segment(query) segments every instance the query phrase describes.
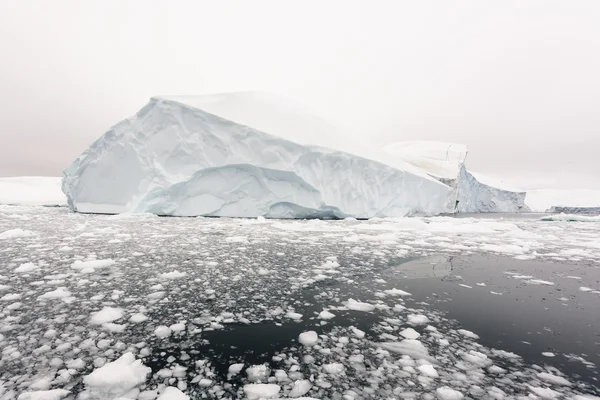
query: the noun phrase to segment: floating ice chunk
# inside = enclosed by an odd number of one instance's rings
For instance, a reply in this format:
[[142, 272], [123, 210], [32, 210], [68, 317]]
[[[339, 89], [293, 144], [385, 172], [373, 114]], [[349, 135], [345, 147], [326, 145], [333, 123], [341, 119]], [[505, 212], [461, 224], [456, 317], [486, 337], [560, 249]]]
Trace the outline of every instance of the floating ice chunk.
[[154, 334], [158, 337], [161, 338], [165, 338], [170, 336], [172, 332], [172, 331], [169, 327], [162, 325], [160, 326], [159, 326], [154, 330]]
[[93, 260], [85, 261], [77, 260], [71, 264], [71, 268], [78, 270], [83, 270], [91, 268], [94, 269], [105, 268], [116, 264], [115, 260], [109, 259], [103, 260]]
[[169, 328], [172, 332], [177, 333], [185, 330], [186, 324], [185, 322], [179, 322], [181, 323], [177, 323], [170, 326]]
[[93, 314], [90, 320], [91, 324], [99, 325], [117, 320], [123, 317], [123, 310], [120, 308], [108, 307], [104, 307], [103, 309], [97, 312], [93, 313]]
[[366, 312], [372, 312], [376, 308], [374, 305], [367, 303], [360, 302], [353, 299], [348, 299], [348, 301], [344, 302], [345, 307], [349, 309], [350, 310]]
[[544, 372], [536, 374], [538, 375], [536, 376], [543, 381], [557, 385], [570, 386], [572, 385], [569, 381], [564, 378], [563, 377]]
[[542, 352], [541, 354], [546, 357], [555, 357], [555, 354], [551, 352]]
[[248, 381], [255, 382], [267, 381], [270, 373], [270, 368], [266, 365], [262, 364], [260, 365], [255, 365], [251, 366], [246, 369], [246, 373], [248, 377]]
[[476, 334], [468, 330], [463, 329], [459, 329], [458, 332], [462, 335], [469, 338], [475, 339], [479, 339], [480, 337]]
[[186, 395], [177, 388], [176, 387], [168, 386], [164, 391], [157, 399], [158, 400], [188, 400], [191, 398], [190, 397]]
[[285, 316], [288, 318], [295, 320], [299, 320], [302, 319], [303, 315], [302, 314], [290, 311], [291, 312], [287, 312]]
[[464, 395], [462, 393], [451, 388], [446, 386], [435, 389], [437, 390], [436, 391], [436, 397], [440, 400], [459, 400], [464, 398]]
[[419, 314], [410, 314], [407, 319], [407, 323], [414, 326], [417, 325], [421, 325], [426, 324], [430, 322], [427, 316]]
[[314, 331], [308, 331], [300, 334], [298, 339], [299, 343], [300, 343], [308, 347], [312, 347], [313, 346], [317, 343], [319, 339], [317, 333]]
[[129, 321], [133, 323], [140, 323], [145, 321], [149, 318], [145, 315], [141, 313], [137, 313], [132, 315], [131, 316], [129, 320]]
[[[70, 391], [62, 389], [55, 389], [51, 390], [44, 390], [36, 391], [24, 392], [19, 395], [17, 399], [20, 400], [59, 400], [64, 398], [70, 394]], [[1, 389], [0, 387], [0, 395], [1, 393]]]
[[361, 339], [365, 337], [365, 332], [357, 328], [353, 327], [351, 327], [351, 329], [353, 333], [357, 338]]
[[63, 299], [71, 296], [71, 292], [70, 292], [64, 287], [60, 287], [53, 291], [47, 292], [42, 295], [38, 296], [38, 299]]
[[199, 386], [202, 387], [208, 387], [212, 385], [213, 381], [211, 379], [203, 378], [198, 383]]
[[26, 273], [34, 271], [39, 269], [40, 268], [36, 265], [30, 262], [28, 263], [26, 263], [22, 264], [14, 270], [14, 272], [19, 273]]
[[17, 293], [11, 293], [5, 295], [0, 298], [0, 301], [13, 301], [21, 298], [21, 294]]
[[543, 399], [551, 400], [555, 399], [559, 399], [563, 396], [560, 393], [549, 388], [546, 388], [529, 386], [529, 390], [535, 394]]
[[424, 365], [419, 365], [417, 369], [419, 370], [421, 374], [431, 378], [435, 378], [440, 377], [438, 373], [432, 365], [426, 364]]
[[232, 376], [240, 373], [244, 367], [245, 364], [243, 363], [237, 363], [229, 366], [228, 370], [228, 374]]
[[556, 284], [553, 282], [537, 279], [530, 279], [532, 280], [527, 280], [526, 283], [533, 284], [543, 285], [547, 285], [551, 286]]
[[594, 289], [587, 287], [583, 287], [583, 286], [579, 288], [580, 291], [585, 292], [589, 292], [594, 290]]
[[419, 359], [423, 359], [428, 361], [432, 363], [437, 363], [435, 359], [429, 356], [427, 348], [418, 340], [405, 339], [399, 342], [387, 342], [373, 343], [376, 345], [390, 352], [400, 354], [406, 355], [412, 358]]
[[124, 324], [108, 323], [104, 323], [103, 325], [102, 323], [102, 328], [108, 331], [112, 332], [116, 332], [120, 333], [125, 331], [126, 327], [126, 325]]
[[322, 366], [323, 370], [329, 374], [334, 375], [340, 374], [344, 372], [345, 368], [343, 364], [339, 363], [328, 363], [330, 364], [325, 364]]
[[317, 318], [324, 320], [329, 320], [335, 317], [335, 314], [332, 313], [326, 310], [323, 310], [318, 316]]
[[127, 352], [115, 361], [108, 363], [101, 367], [95, 370], [83, 379], [86, 388], [89, 393], [98, 397], [106, 396], [102, 398], [118, 398], [146, 380], [146, 376], [151, 372], [151, 368], [144, 366], [140, 360], [136, 360], [132, 352]]
[[36, 233], [32, 231], [20, 229], [21, 228], [17, 228], [0, 233], [0, 240], [16, 238], [28, 237], [36, 235]]
[[176, 279], [185, 277], [188, 274], [185, 272], [180, 272], [176, 270], [170, 272], [159, 274], [160, 278], [165, 279]]
[[412, 328], [407, 328], [400, 332], [400, 335], [407, 339], [416, 339], [420, 337], [421, 335], [416, 331]]
[[279, 385], [273, 384], [245, 384], [243, 390], [249, 400], [267, 399], [275, 397], [279, 392], [281, 388]]
[[291, 391], [289, 392], [288, 397], [296, 398], [302, 396], [310, 391], [313, 385], [312, 384], [309, 380], [296, 380], [292, 385]]
[[405, 291], [399, 289], [393, 288], [394, 289], [384, 290], [385, 295], [386, 294], [392, 296], [411, 296], [411, 294]]

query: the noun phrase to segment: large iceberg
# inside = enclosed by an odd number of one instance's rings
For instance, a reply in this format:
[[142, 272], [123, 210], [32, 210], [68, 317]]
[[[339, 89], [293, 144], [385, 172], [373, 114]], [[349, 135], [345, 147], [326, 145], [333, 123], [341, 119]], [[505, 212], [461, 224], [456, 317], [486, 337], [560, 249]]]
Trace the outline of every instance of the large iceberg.
[[385, 152], [423, 170], [427, 174], [452, 188], [448, 198], [448, 205], [454, 212], [471, 213], [496, 212], [523, 212], [529, 210], [525, 204], [525, 192], [520, 190], [507, 187], [504, 183], [496, 181], [483, 175], [468, 171], [465, 164], [468, 151], [466, 145], [453, 143], [422, 141], [412, 141], [408, 142], [396, 142], [382, 147]]
[[338, 150], [347, 145], [334, 130], [321, 119], [270, 95], [248, 92], [222, 95], [189, 97], [155, 97], [134, 116], [115, 125], [65, 170], [62, 187], [71, 208], [78, 212], [98, 213], [149, 212], [161, 215], [184, 216], [266, 217], [289, 218], [396, 217], [419, 213], [436, 214], [448, 211], [446, 202], [452, 189], [417, 169], [399, 161], [392, 166], [382, 162], [385, 157], [378, 153], [371, 159]]

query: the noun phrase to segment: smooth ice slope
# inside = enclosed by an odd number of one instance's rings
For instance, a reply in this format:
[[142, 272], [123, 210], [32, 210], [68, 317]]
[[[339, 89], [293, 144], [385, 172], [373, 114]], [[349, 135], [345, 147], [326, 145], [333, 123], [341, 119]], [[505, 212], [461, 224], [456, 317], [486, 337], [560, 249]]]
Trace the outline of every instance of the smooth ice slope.
[[423, 170], [428, 174], [434, 177], [444, 180], [446, 179], [453, 180], [457, 178], [459, 174], [461, 165], [465, 162], [468, 150], [466, 145], [453, 143], [426, 141], [408, 141], [406, 142], [397, 142], [389, 144], [383, 147], [384, 151], [395, 157], [397, 157]]
[[67, 206], [67, 200], [64, 194], [61, 190], [61, 177], [24, 177], [12, 177], [0, 178], [0, 204], [41, 206]]
[[532, 190], [528, 191], [525, 200], [526, 205], [534, 212], [544, 212], [548, 211], [553, 207], [589, 208], [600, 207], [600, 190], [563, 190], [541, 189], [539, 190]]
[[[64, 171], [63, 188], [72, 210], [95, 213], [149, 212], [163, 215], [250, 217], [258, 216], [295, 218], [352, 216], [362, 218], [378, 216], [402, 216], [413, 213], [435, 214], [447, 211], [445, 207], [450, 188], [425, 175], [391, 167], [382, 163], [335, 150], [302, 145], [217, 116], [195, 107], [202, 105], [203, 96], [179, 101], [155, 97], [133, 117], [114, 126]], [[310, 130], [310, 117], [303, 129]]]

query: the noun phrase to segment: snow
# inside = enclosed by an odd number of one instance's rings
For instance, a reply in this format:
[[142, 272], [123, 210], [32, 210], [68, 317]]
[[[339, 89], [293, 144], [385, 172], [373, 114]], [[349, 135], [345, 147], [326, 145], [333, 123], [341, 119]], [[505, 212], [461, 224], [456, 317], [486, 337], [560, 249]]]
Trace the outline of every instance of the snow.
[[281, 389], [280, 385], [272, 384], [245, 384], [243, 390], [249, 400], [267, 399], [272, 398], [278, 394]]
[[308, 347], [314, 346], [318, 341], [318, 336], [316, 332], [314, 331], [308, 331], [300, 334], [298, 339], [299, 343], [300, 343]]
[[146, 380], [146, 376], [151, 372], [151, 369], [143, 365], [141, 360], [136, 360], [132, 352], [127, 352], [115, 361], [108, 363], [101, 367], [95, 370], [87, 376], [82, 379], [88, 392], [97, 396], [102, 395], [112, 398], [116, 398], [123, 395]]
[[553, 207], [585, 208], [600, 207], [600, 190], [584, 190], [580, 189], [568, 190], [542, 189], [537, 190], [528, 190], [525, 200], [525, 203], [532, 212], [547, 212]]
[[[413, 213], [435, 214], [447, 211], [446, 203], [450, 188], [418, 171], [395, 168], [382, 163], [335, 150], [309, 147], [286, 140], [272, 130], [267, 133], [251, 125], [244, 125], [214, 115], [199, 107], [204, 107], [204, 98], [155, 98], [135, 116], [114, 126], [64, 171], [63, 189], [73, 210], [92, 213], [148, 212], [160, 215], [295, 218], [322, 217], [398, 217]], [[286, 120], [286, 128], [293, 130], [294, 123]], [[225, 102], [235, 107], [237, 101]], [[235, 100], [236, 94], [226, 95]], [[266, 112], [265, 122], [271, 115]]]
[[21, 176], [19, 177], [10, 177], [0, 178], [0, 204], [35, 206], [67, 206], [67, 201], [65, 196], [61, 189], [61, 177], [37, 177]]

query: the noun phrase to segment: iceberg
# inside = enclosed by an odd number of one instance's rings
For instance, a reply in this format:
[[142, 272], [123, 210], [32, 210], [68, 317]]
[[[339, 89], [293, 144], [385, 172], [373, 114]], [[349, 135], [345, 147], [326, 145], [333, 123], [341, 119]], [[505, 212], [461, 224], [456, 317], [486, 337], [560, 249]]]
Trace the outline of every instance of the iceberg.
[[62, 186], [70, 208], [77, 212], [114, 214], [129, 212], [174, 216], [264, 217], [277, 218], [345, 218], [398, 217], [416, 214], [432, 215], [448, 211], [447, 200], [452, 189], [414, 167], [402, 168], [402, 161], [390, 166], [380, 160], [377, 153], [372, 159], [340, 150], [352, 147], [343, 141], [338, 130], [305, 110], [271, 95], [244, 92], [219, 95], [183, 97], [155, 97], [134, 116], [115, 125], [92, 145], [64, 171]]
[[452, 189], [448, 198], [447, 206], [455, 212], [466, 213], [511, 212], [524, 212], [529, 210], [525, 203], [525, 192], [520, 190], [507, 187], [504, 183], [496, 181], [483, 175], [468, 171], [465, 164], [468, 150], [466, 145], [453, 143], [424, 141], [412, 141], [408, 142], [397, 142], [389, 144], [383, 147], [383, 151], [408, 163], [423, 170], [428, 175], [447, 185]]
[[506, 186], [503, 182], [497, 181], [483, 175], [468, 171], [463, 163], [460, 170], [457, 186], [456, 211], [466, 213], [485, 213], [490, 212], [511, 213], [526, 212], [530, 210], [525, 204], [526, 192]]

